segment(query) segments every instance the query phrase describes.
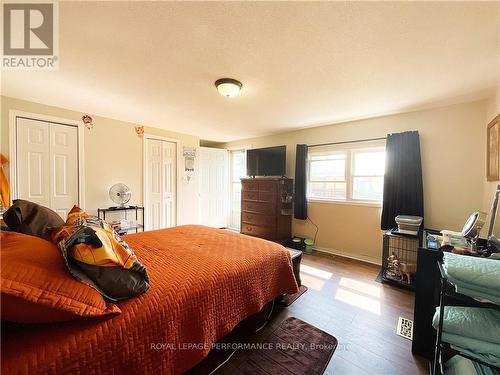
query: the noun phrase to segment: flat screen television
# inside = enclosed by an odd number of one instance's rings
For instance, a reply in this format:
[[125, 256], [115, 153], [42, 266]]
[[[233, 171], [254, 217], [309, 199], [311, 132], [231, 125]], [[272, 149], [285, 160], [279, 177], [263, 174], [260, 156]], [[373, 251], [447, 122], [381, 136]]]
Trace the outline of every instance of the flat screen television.
[[247, 151], [247, 172], [248, 176], [284, 176], [286, 172], [286, 145], [280, 146], [248, 150]]

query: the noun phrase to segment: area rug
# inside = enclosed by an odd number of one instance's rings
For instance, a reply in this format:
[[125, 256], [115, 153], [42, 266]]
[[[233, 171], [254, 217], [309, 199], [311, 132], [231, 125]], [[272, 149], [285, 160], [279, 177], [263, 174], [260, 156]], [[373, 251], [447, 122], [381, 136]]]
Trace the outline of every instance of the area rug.
[[299, 291], [293, 294], [288, 294], [282, 297], [281, 302], [280, 300], [280, 305], [285, 306], [290, 306], [296, 300], [304, 293], [308, 290], [307, 286], [303, 285], [299, 286]]
[[254, 344], [255, 348], [246, 349], [240, 352], [239, 361], [232, 361], [215, 373], [224, 375], [228, 370], [232, 374], [269, 374], [302, 375], [323, 374], [337, 346], [337, 339], [331, 335], [309, 324], [294, 317], [290, 317], [281, 323], [279, 327], [266, 339], [259, 343]]

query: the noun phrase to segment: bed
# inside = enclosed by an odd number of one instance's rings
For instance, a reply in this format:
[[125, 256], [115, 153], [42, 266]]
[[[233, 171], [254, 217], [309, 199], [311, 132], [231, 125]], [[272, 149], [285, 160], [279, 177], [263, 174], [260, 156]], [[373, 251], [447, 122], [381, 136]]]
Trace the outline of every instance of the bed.
[[4, 325], [2, 332], [2, 373], [84, 373], [88, 374], [147, 373], [177, 374], [184, 372], [203, 360], [210, 350], [212, 344], [232, 330], [239, 322], [256, 313], [267, 303], [280, 295], [298, 291], [288, 251], [278, 244], [228, 231], [192, 225], [128, 235], [123, 237], [135, 251], [139, 259], [148, 269], [151, 285], [149, 292], [138, 297], [117, 303], [122, 312], [118, 315], [51, 324], [17, 325], [12, 324]]

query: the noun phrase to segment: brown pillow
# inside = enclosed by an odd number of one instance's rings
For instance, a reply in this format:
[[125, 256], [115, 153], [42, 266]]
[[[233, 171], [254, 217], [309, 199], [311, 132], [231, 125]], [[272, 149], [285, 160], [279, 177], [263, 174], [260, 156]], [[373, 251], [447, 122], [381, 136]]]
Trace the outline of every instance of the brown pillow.
[[64, 220], [55, 212], [48, 208], [26, 200], [19, 199], [13, 201], [13, 205], [3, 214], [3, 218], [8, 227], [14, 231], [39, 237], [50, 241], [50, 235], [47, 231], [47, 228], [52, 227], [59, 227], [65, 224]]
[[74, 279], [68, 271], [61, 253], [54, 244], [36, 237], [14, 232], [0, 232], [0, 239], [2, 247], [0, 253], [1, 273], [1, 319], [21, 323], [36, 323], [66, 321], [80, 318], [101, 316], [120, 313], [120, 309], [116, 305], [106, 302], [98, 291], [91, 287]]

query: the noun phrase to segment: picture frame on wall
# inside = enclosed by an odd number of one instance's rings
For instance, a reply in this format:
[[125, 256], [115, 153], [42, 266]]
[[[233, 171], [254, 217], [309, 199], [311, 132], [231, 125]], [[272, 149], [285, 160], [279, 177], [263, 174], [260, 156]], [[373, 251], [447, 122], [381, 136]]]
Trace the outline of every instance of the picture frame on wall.
[[487, 129], [487, 181], [500, 181], [500, 113], [488, 124]]

